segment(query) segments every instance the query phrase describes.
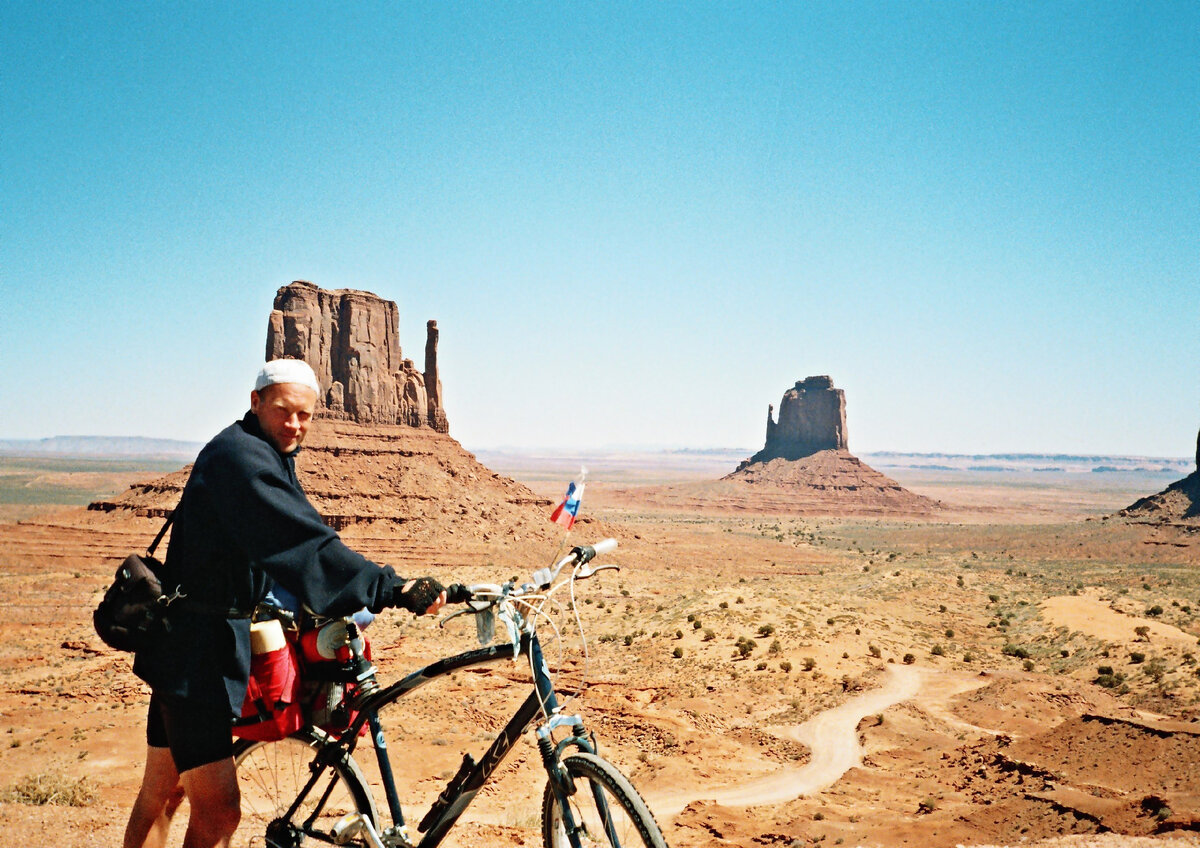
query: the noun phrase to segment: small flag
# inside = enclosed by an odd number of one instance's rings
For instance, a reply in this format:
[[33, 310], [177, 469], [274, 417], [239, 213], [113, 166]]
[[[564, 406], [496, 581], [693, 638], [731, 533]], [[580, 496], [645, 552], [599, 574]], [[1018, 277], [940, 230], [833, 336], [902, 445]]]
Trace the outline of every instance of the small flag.
[[580, 483], [577, 487], [575, 482], [570, 482], [564, 500], [558, 506], [551, 515], [551, 521], [562, 525], [569, 530], [575, 522], [584, 490], [584, 484]]

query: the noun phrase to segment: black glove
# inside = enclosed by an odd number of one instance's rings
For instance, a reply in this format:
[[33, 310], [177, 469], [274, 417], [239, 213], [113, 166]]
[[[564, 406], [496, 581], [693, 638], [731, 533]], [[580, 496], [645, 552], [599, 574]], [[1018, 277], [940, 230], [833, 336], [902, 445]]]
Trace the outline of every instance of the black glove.
[[406, 609], [419, 616], [424, 614], [433, 603], [437, 601], [444, 588], [438, 581], [430, 577], [422, 577], [411, 581], [411, 586], [393, 595], [392, 605]]
[[469, 602], [473, 597], [471, 591], [464, 585], [457, 582], [446, 587], [447, 599], [447, 604], [461, 604]]

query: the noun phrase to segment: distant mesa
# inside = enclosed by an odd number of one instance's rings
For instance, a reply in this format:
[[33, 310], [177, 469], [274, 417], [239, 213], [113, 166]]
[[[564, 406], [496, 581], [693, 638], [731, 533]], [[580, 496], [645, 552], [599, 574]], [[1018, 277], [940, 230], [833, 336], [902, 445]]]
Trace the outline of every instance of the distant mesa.
[[[305, 359], [317, 374], [323, 392], [315, 423], [296, 459], [299, 481], [327, 524], [340, 530], [390, 536], [403, 526], [396, 545], [446, 539], [490, 543], [502, 538], [549, 539], [553, 526], [547, 519], [550, 502], [514, 481], [491, 472], [449, 435], [437, 362], [438, 329], [435, 321], [428, 321], [423, 371], [402, 356], [398, 335], [398, 305], [365, 291], [324, 289], [300, 280], [278, 290], [268, 319], [266, 353], [268, 360], [286, 357]], [[135, 485], [119, 497], [90, 504], [88, 510], [108, 514], [95, 520], [118, 521], [125, 517], [162, 518], [177, 505], [190, 470], [186, 468], [162, 478]], [[230, 421], [243, 411], [231, 410]]]
[[1200, 432], [1197, 434], [1196, 469], [1189, 475], [1175, 482], [1159, 493], [1142, 498], [1119, 512], [1119, 516], [1157, 524], [1178, 524], [1193, 528], [1200, 525]]
[[835, 388], [830, 376], [811, 376], [798, 382], [783, 394], [777, 422], [769, 405], [764, 447], [722, 480], [766, 493], [770, 490], [776, 499], [783, 493], [790, 495], [798, 511], [818, 511], [878, 514], [903, 513], [929, 513], [941, 507], [939, 502], [904, 489], [899, 483], [867, 465], [848, 451], [845, 391]]

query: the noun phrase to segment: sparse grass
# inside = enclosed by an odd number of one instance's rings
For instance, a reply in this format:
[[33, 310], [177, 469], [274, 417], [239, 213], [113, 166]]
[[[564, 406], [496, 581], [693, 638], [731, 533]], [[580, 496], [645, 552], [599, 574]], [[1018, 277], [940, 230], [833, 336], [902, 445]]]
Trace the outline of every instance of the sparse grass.
[[0, 796], [4, 802], [41, 806], [48, 805], [82, 807], [92, 805], [97, 797], [87, 778], [72, 778], [56, 772], [43, 772], [27, 775], [22, 778]]

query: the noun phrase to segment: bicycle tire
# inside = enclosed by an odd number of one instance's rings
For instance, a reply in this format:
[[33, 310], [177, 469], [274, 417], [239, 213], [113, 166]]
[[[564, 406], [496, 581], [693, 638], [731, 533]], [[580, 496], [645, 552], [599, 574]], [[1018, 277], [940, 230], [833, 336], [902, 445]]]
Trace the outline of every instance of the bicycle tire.
[[[576, 792], [568, 799], [572, 814], [577, 824], [582, 826], [580, 841], [583, 848], [635, 848], [667, 848], [662, 832], [646, 804], [629, 781], [615, 766], [596, 755], [580, 752], [563, 758], [562, 763], [575, 784]], [[542, 829], [545, 848], [571, 848], [557, 799], [548, 781], [543, 794]], [[608, 809], [611, 828], [606, 828], [600, 811], [602, 802]]]
[[[238, 740], [233, 748], [241, 800], [241, 820], [230, 844], [231, 848], [258, 848], [273, 845], [267, 838], [268, 826], [285, 813], [311, 775], [309, 765], [314, 759], [316, 748], [326, 737], [320, 730], [310, 727], [277, 742]], [[347, 813], [357, 812], [368, 816], [373, 824], [379, 821], [372, 793], [360, 768], [352, 757], [347, 756], [344, 762], [336, 764], [318, 783], [293, 818], [291, 835], [298, 838], [286, 842], [284, 848], [296, 845], [327, 844], [332, 842], [332, 826]], [[335, 785], [324, 807], [307, 834], [298, 834], [299, 826], [311, 813], [330, 781], [330, 774], [334, 777]], [[343, 844], [355, 846], [366, 845], [366, 841], [357, 838]]]

